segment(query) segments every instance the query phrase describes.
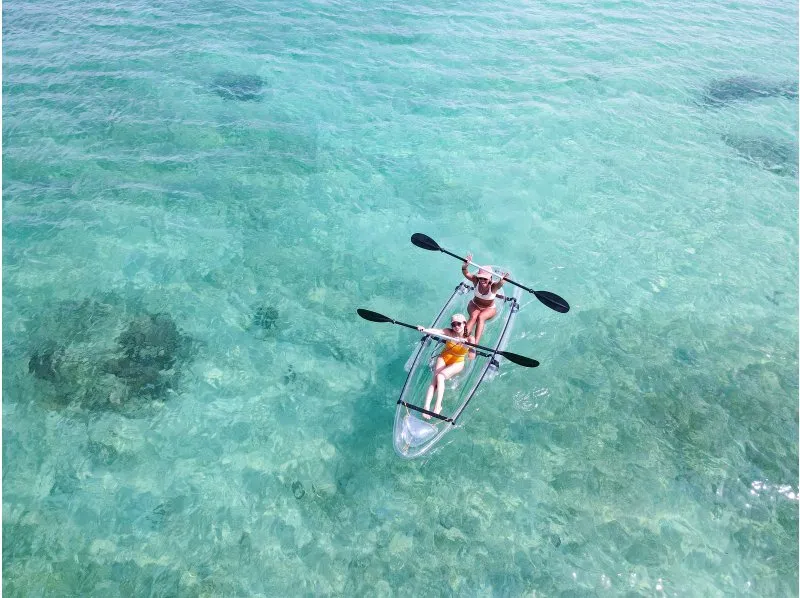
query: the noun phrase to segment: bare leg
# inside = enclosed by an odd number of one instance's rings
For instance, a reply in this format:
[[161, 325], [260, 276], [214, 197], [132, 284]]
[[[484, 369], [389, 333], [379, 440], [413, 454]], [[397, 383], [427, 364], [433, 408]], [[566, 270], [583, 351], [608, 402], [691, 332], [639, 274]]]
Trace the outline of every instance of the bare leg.
[[[426, 397], [424, 407], [426, 410], [430, 410], [430, 406], [432, 399], [436, 382], [435, 377], [427, 389], [426, 393]], [[423, 413], [422, 416], [426, 419], [430, 419], [431, 417], [430, 415]]]
[[477, 325], [475, 335], [475, 344], [479, 343], [479, 341], [485, 326], [485, 323], [496, 315], [497, 311], [495, 307], [493, 307], [480, 311], [477, 315]]
[[467, 334], [471, 334], [473, 329], [480, 314], [480, 309], [476, 308], [471, 300], [468, 304], [468, 312], [470, 317], [466, 325], [466, 330]]
[[[442, 370], [446, 369], [446, 364], [443, 358], [437, 357], [433, 375], [433, 379], [426, 392], [426, 401], [425, 399], [424, 409], [430, 410], [430, 406], [433, 396], [434, 390], [437, 385], [438, 376]], [[423, 413], [423, 418], [430, 420], [431, 416]]]
[[441, 412], [443, 395], [445, 386], [446, 379], [443, 373], [439, 373], [437, 376], [437, 399], [434, 411], [437, 414]]
[[440, 413], [442, 408], [442, 401], [445, 384], [445, 381], [462, 371], [465, 365], [464, 361], [460, 361], [446, 367], [438, 374], [437, 378], [439, 381], [437, 387], [437, 401], [434, 410], [435, 413]]

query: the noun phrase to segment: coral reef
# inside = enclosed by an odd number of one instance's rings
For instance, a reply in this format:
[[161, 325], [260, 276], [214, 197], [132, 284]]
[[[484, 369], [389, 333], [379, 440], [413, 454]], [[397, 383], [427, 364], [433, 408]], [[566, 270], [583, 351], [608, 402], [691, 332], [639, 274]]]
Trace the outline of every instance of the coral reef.
[[738, 101], [745, 101], [774, 96], [783, 96], [791, 99], [798, 97], [798, 81], [772, 82], [754, 77], [738, 76], [713, 81], [707, 86], [702, 98], [703, 103], [708, 106], [719, 107]]
[[762, 136], [745, 136], [725, 135], [722, 140], [729, 146], [736, 150], [738, 154], [750, 162], [778, 175], [787, 176], [798, 176], [798, 149], [796, 143], [788, 141]]
[[217, 74], [212, 82], [211, 89], [214, 93], [227, 100], [248, 101], [256, 101], [262, 99], [266, 83], [264, 79], [256, 75], [243, 75], [228, 71]]
[[112, 293], [99, 298], [62, 302], [33, 320], [38, 324], [32, 331], [27, 363], [28, 372], [42, 384], [42, 400], [52, 408], [75, 407], [95, 410], [114, 409], [130, 413], [177, 390], [182, 370], [194, 355], [196, 342], [181, 332], [172, 317], [166, 313], [151, 313], [135, 301], [126, 301]]
[[278, 311], [274, 306], [257, 306], [253, 316], [252, 325], [265, 330], [269, 330], [275, 328], [278, 317]]
[[159, 397], [164, 395], [166, 391], [173, 389], [176, 383], [176, 378], [173, 369], [177, 360], [188, 356], [190, 342], [179, 331], [176, 324], [168, 314], [144, 314], [131, 321], [117, 339], [118, 349], [122, 356], [107, 361], [107, 371], [123, 381], [127, 388], [141, 396]]

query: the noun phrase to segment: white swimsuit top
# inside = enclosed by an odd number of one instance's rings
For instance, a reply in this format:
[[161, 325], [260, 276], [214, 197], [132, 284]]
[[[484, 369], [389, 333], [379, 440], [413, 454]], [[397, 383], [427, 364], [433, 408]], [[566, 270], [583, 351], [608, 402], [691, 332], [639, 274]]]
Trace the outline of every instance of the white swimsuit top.
[[478, 289], [479, 289], [477, 282], [474, 289], [475, 297], [489, 301], [493, 301], [496, 297], [497, 293], [491, 290], [491, 283], [490, 285], [490, 289], [489, 293], [485, 294], [481, 293]]

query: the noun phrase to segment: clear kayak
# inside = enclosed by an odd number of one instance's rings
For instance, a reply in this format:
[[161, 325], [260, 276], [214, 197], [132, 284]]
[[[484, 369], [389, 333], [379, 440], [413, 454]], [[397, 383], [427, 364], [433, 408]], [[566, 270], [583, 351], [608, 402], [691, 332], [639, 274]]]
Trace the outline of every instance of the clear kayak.
[[[474, 360], [466, 359], [464, 370], [446, 382], [442, 411], [439, 415], [424, 411], [426, 391], [432, 380], [432, 369], [438, 356], [444, 348], [444, 341], [429, 335], [423, 336], [417, 344], [406, 364], [407, 377], [397, 404], [393, 435], [394, 449], [400, 457], [412, 459], [429, 453], [457, 423], [481, 385], [496, 375], [503, 359], [497, 352], [505, 350], [516, 315], [519, 310], [520, 288], [505, 285], [495, 300], [497, 315], [487, 323], [479, 344], [492, 351], [478, 349]], [[444, 328], [448, 326], [450, 317], [455, 313], [468, 314], [467, 306], [472, 296], [473, 286], [464, 281], [458, 285], [429, 328]], [[494, 272], [501, 272], [499, 268], [494, 267]]]

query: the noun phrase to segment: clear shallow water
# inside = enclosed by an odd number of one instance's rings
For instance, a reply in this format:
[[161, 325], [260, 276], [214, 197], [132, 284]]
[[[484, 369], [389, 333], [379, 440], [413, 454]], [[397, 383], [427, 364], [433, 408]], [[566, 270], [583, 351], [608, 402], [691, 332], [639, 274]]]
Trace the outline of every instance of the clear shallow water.
[[[797, 12], [794, 3], [542, 4], [172, 3], [9, 2], [3, 6], [3, 590], [10, 595], [387, 595], [797, 595], [798, 389], [796, 100], [777, 95], [718, 104], [703, 101], [713, 83], [747, 75], [767, 86], [797, 78]], [[466, 427], [428, 461], [404, 463], [391, 452], [391, 422], [413, 338], [406, 330], [366, 323], [354, 314], [361, 305], [413, 323], [431, 319], [459, 277], [456, 260], [415, 249], [407, 239], [420, 230], [455, 252], [511, 265], [515, 279], [566, 297], [574, 309], [561, 316], [532, 301], [518, 319], [509, 349], [541, 360], [538, 370], [508, 369], [476, 398]]]

